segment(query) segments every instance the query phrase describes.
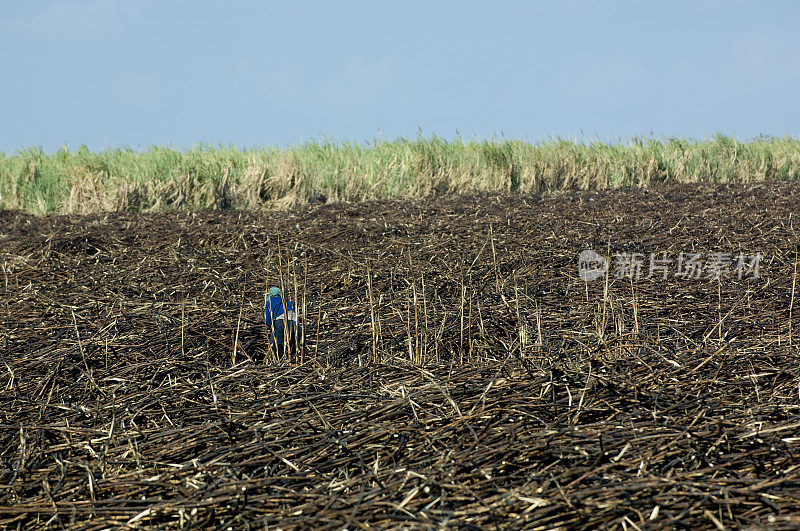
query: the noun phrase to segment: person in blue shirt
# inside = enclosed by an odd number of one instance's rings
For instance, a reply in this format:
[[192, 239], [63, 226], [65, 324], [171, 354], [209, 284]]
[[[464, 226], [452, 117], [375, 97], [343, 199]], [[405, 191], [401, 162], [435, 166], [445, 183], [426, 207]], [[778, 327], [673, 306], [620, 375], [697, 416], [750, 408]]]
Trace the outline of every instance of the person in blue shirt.
[[280, 289], [276, 287], [270, 287], [268, 293], [269, 297], [267, 303], [265, 312], [270, 344], [279, 357], [284, 358], [288, 353], [289, 363], [295, 363], [298, 349], [298, 341], [301, 334], [301, 328], [298, 321], [293, 302], [283, 300]]

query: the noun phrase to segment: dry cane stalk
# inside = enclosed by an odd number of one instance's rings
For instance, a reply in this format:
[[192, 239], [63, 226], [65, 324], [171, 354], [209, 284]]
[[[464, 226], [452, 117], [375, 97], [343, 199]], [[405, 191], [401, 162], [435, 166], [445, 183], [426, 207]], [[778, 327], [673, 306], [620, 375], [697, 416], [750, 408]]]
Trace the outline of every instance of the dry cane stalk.
[[413, 339], [411, 331], [411, 299], [407, 299], [407, 315], [406, 320], [407, 342], [409, 355], [409, 359], [412, 363], [414, 359], [413, 344]]
[[721, 340], [723, 335], [722, 330], [722, 321], [721, 306], [722, 308], [721, 299], [721, 281], [719, 277], [718, 280], [718, 318], [719, 322], [718, 327], [718, 339]]
[[520, 309], [519, 304], [519, 293], [516, 273], [515, 271], [513, 275], [514, 285], [515, 301], [517, 322], [519, 329], [519, 348], [521, 358], [523, 355], [523, 348], [526, 342], [526, 336], [527, 332], [521, 317]]
[[634, 286], [633, 279], [633, 275], [631, 275], [630, 280], [632, 299], [633, 310], [634, 322], [634, 333], [638, 338], [639, 333], [638, 312], [638, 308], [636, 296]]
[[418, 363], [420, 360], [420, 342], [419, 327], [418, 306], [416, 289], [415, 280], [412, 279], [412, 292], [413, 296], [414, 318], [415, 351], [415, 359], [414, 361]]
[[243, 294], [240, 306], [239, 313], [237, 321], [237, 325], [235, 334], [232, 355], [232, 366], [236, 366], [236, 359], [240, 328], [243, 309], [244, 303], [244, 296]]
[[185, 333], [184, 334], [185, 328], [185, 298], [181, 304], [181, 331], [180, 329], [181, 335], [181, 353], [182, 357], [185, 357], [184, 339]]
[[370, 307], [370, 318], [372, 338], [372, 363], [377, 362], [377, 331], [375, 319], [375, 312], [373, 292], [372, 287], [371, 270], [369, 261], [367, 261], [366, 266], [367, 280], [368, 296]]
[[473, 299], [474, 293], [471, 292], [470, 295], [469, 300], [468, 323], [467, 328], [468, 340], [467, 345], [468, 355], [468, 359], [471, 361], [473, 358], [474, 341], [472, 333], [473, 315]]
[[318, 360], [319, 340], [320, 328], [322, 313], [322, 305], [320, 304], [318, 308], [317, 326], [316, 335], [315, 347], [314, 360], [316, 366]]
[[[607, 305], [609, 301], [609, 288], [610, 270], [610, 266], [606, 264], [605, 276], [604, 280], [603, 299], [602, 319], [600, 333], [600, 341], [604, 343], [605, 330], [607, 323]], [[607, 255], [610, 259], [610, 237], [607, 246]]]
[[277, 237], [278, 257], [279, 287], [282, 295], [281, 299], [283, 311], [282, 315], [284, 324], [284, 341], [282, 347], [282, 352], [277, 352], [276, 354], [279, 363], [283, 362], [287, 357], [287, 350], [288, 342], [286, 336], [286, 332], [288, 329], [288, 321], [286, 313], [286, 299], [285, 294], [288, 293], [288, 268], [289, 266], [287, 257], [286, 271], [284, 271], [282, 257], [282, 251], [280, 243], [280, 236]]
[[498, 270], [497, 265], [497, 259], [494, 241], [492, 224], [490, 222], [489, 228], [491, 245], [493, 261], [493, 269], [495, 278], [496, 286], [496, 290], [499, 295], [500, 292], [500, 287]]
[[307, 312], [307, 287], [308, 265], [308, 259], [306, 255], [304, 258], [304, 272], [302, 304], [302, 325], [300, 357], [300, 361], [301, 365], [305, 363], [306, 330], [307, 322], [306, 316]]
[[[300, 322], [296, 312], [300, 312], [299, 307], [298, 288], [296, 266], [296, 260], [292, 259], [292, 280], [294, 296], [293, 298], [295, 309], [294, 315], [295, 323], [292, 333], [293, 337], [291, 338], [290, 345], [295, 345], [295, 354], [298, 358], [292, 361], [295, 363], [299, 363], [299, 358], [301, 345], [299, 341], [300, 328]], [[290, 348], [288, 346], [286, 350], [290, 352]]]
[[466, 287], [464, 284], [463, 272], [462, 271], [461, 282], [461, 287], [460, 310], [460, 328], [459, 355], [460, 356], [459, 361], [463, 364], [464, 336], [464, 307], [465, 301]]
[[272, 341], [269, 341], [270, 333], [274, 333], [271, 322], [269, 321], [267, 308], [269, 308], [269, 268], [265, 266], [264, 269], [264, 329], [266, 334], [267, 344], [267, 352], [264, 356], [264, 363], [268, 363], [272, 355]]
[[537, 299], [535, 302], [535, 307], [537, 327], [537, 341], [536, 346], [541, 348], [543, 344], [542, 335], [542, 331], [541, 326], [542, 322], [541, 309]]
[[422, 293], [423, 304], [424, 324], [423, 350], [422, 354], [423, 362], [427, 361], [428, 331], [428, 317], [427, 300], [425, 292], [425, 286], [424, 273], [425, 272], [421, 273]]
[[797, 268], [797, 254], [796, 252], [794, 267], [793, 276], [792, 287], [789, 310], [789, 335], [788, 342], [790, 346], [793, 344], [793, 305], [795, 297], [796, 290]]

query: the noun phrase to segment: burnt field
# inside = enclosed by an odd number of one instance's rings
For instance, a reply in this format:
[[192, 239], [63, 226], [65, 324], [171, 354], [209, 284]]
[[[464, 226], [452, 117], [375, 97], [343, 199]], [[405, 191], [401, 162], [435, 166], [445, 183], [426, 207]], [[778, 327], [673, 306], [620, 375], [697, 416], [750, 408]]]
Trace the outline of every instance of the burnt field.
[[[800, 526], [800, 378], [796, 284], [800, 185], [775, 184], [756, 186], [685, 186], [547, 195], [482, 196], [313, 206], [287, 213], [221, 212], [43, 217], [0, 211], [0, 525], [7, 528], [136, 526], [232, 528], [597, 528], [795, 528]], [[263, 293], [276, 284], [299, 305], [306, 335], [302, 363], [291, 366], [267, 350]], [[589, 248], [612, 260], [607, 274], [587, 283], [579, 277], [578, 254]]]

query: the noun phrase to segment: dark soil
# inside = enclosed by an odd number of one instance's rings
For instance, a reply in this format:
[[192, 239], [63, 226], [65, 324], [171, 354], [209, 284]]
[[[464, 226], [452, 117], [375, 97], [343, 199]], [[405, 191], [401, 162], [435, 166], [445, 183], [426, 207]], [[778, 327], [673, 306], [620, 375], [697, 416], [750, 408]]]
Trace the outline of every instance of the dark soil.
[[[0, 217], [0, 526], [102, 528], [112, 525], [229, 528], [428, 528], [451, 527], [793, 528], [800, 526], [800, 330], [795, 299], [800, 185], [774, 183], [757, 186], [685, 186], [547, 195], [478, 196], [315, 206], [291, 212], [181, 212], [153, 215], [110, 214], [84, 217], [35, 217], [5, 210]], [[305, 334], [302, 364], [290, 365], [267, 349], [263, 293], [276, 284], [302, 309]], [[651, 252], [671, 257], [724, 253], [732, 262], [718, 279], [708, 267], [695, 278], [656, 274], [648, 279]], [[616, 263], [607, 277], [586, 283], [578, 276], [578, 254], [586, 248], [612, 258], [641, 252], [641, 278], [615, 278]], [[738, 255], [763, 256], [758, 273], [733, 269]]]

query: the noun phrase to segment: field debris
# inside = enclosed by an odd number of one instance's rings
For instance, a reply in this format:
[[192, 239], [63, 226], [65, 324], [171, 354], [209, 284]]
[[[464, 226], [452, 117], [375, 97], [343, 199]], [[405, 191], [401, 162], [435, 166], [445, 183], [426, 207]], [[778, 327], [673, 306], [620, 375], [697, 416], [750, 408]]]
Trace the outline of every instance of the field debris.
[[[483, 195], [421, 200], [331, 204], [284, 212], [188, 212], [45, 217], [0, 210], [0, 525], [5, 528], [141, 526], [239, 528], [598, 528], [798, 528], [800, 522], [800, 357], [796, 304], [798, 184], [731, 186], [686, 185], [543, 195]], [[586, 248], [602, 255], [690, 251], [762, 254], [759, 275], [616, 277], [612, 272], [588, 283], [579, 278], [578, 254]], [[264, 292], [274, 284], [296, 302], [306, 333], [302, 364], [290, 365], [269, 352], [264, 332]]]

